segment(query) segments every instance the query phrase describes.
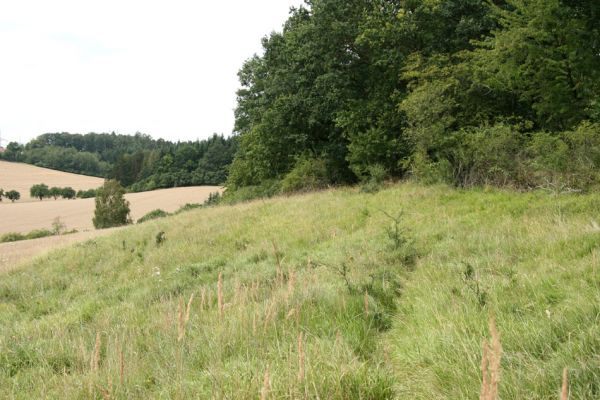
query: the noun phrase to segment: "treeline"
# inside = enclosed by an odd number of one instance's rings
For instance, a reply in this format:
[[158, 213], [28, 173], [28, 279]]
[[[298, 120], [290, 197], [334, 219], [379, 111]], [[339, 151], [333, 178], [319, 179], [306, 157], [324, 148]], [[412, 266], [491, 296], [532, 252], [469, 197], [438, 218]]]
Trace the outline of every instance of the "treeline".
[[173, 143], [161, 139], [155, 140], [145, 134], [127, 135], [88, 133], [90, 134], [48, 133], [40, 136], [25, 145], [10, 143], [0, 157], [5, 160], [23, 162], [43, 167], [80, 174], [116, 179], [123, 185], [134, 191], [140, 191], [179, 186], [223, 184], [227, 178], [227, 167], [232, 161], [236, 148], [236, 139], [215, 135], [202, 141]]
[[369, 180], [373, 174], [396, 178], [411, 176], [431, 182], [446, 182], [461, 186], [493, 184], [525, 188], [543, 187], [562, 190], [581, 190], [599, 184], [600, 142], [600, 3], [596, 0], [400, 0], [311, 0], [303, 7], [292, 9], [281, 33], [274, 33], [263, 39], [264, 55], [249, 59], [238, 74], [243, 87], [238, 93], [235, 128], [240, 140], [240, 146], [229, 172], [228, 187], [234, 190], [250, 186], [277, 192], [283, 184], [297, 189], [300, 176], [313, 187]]

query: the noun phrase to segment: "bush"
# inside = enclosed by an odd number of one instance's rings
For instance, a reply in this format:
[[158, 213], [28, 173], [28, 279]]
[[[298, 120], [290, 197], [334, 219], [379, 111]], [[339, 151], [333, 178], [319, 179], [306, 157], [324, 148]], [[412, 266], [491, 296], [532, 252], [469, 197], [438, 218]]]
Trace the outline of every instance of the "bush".
[[210, 193], [208, 199], [204, 200], [203, 206], [211, 206], [218, 205], [221, 201], [222, 197], [220, 193], [218, 192], [212, 192], [214, 193]]
[[62, 192], [62, 189], [58, 187], [51, 187], [48, 192], [49, 197], [53, 197], [55, 201], [57, 198], [61, 196]]
[[156, 209], [154, 210], [149, 212], [139, 219], [137, 221], [138, 224], [141, 223], [151, 220], [167, 217], [167, 216], [172, 215], [160, 209]]
[[326, 165], [324, 160], [316, 158], [300, 158], [295, 166], [283, 179], [281, 185], [281, 191], [284, 193], [311, 191], [325, 188], [329, 184]]
[[50, 190], [47, 185], [43, 184], [39, 184], [33, 185], [30, 189], [30, 196], [34, 198], [38, 198], [40, 201], [44, 199], [45, 198], [50, 196]]
[[227, 204], [233, 204], [260, 198], [268, 198], [276, 195], [281, 192], [281, 182], [277, 180], [267, 180], [259, 185], [241, 187], [234, 189], [228, 188], [222, 196], [222, 201]]
[[0, 237], [0, 243], [12, 242], [24, 240], [26, 239], [26, 236], [20, 233], [11, 232], [5, 234]]
[[1, 187], [0, 189], [0, 202], [1, 202], [3, 197], [4, 197], [5, 194], [3, 189]]
[[188, 203], [183, 206], [182, 206], [173, 214], [177, 214], [195, 209], [203, 207], [202, 206], [202, 204], [196, 203]]
[[88, 198], [92, 198], [96, 197], [97, 191], [97, 189], [90, 189], [86, 190], [79, 190], [76, 195], [77, 198], [85, 199]]
[[66, 188], [62, 188], [60, 194], [62, 198], [67, 199], [74, 199], [76, 196], [76, 192], [73, 188], [69, 187], [64, 187]]
[[102, 187], [98, 189], [95, 201], [95, 210], [93, 222], [95, 228], [100, 229], [121, 226], [131, 223], [129, 203], [124, 197], [125, 191], [123, 187], [115, 180], [107, 180]]
[[367, 167], [367, 174], [362, 183], [361, 187], [361, 191], [368, 193], [374, 193], [380, 190], [388, 174], [384, 166], [380, 164], [375, 164]]
[[28, 240], [31, 239], [36, 239], [55, 235], [55, 233], [49, 230], [45, 229], [40, 229], [38, 230], [34, 230], [25, 235], [24, 239]]
[[9, 199], [12, 202], [16, 201], [20, 199], [20, 194], [19, 192], [15, 190], [12, 190], [5, 193], [5, 197]]

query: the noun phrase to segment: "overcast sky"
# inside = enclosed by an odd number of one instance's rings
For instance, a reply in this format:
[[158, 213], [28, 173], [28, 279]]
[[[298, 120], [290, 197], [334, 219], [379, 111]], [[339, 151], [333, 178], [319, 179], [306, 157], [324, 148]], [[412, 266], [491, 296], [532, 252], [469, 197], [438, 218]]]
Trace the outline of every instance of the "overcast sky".
[[214, 132], [228, 134], [232, 132], [236, 90], [239, 86], [236, 74], [244, 60], [261, 50], [260, 39], [274, 30], [280, 31], [290, 7], [302, 4], [302, 0], [227, 0], [217, 1], [183, 0], [156, 1], [150, 0], [36, 0], [0, 1], [0, 130], [3, 138], [24, 142], [42, 133], [63, 131], [75, 133], [100, 132], [134, 133], [138, 131], [171, 140], [192, 140], [205, 138]]

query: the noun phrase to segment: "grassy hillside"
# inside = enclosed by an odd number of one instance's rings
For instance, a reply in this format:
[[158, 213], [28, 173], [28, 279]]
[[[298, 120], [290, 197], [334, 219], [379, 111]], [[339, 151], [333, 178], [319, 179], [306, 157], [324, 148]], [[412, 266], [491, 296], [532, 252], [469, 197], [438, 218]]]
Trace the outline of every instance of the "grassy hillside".
[[106, 399], [157, 398], [310, 398], [333, 399], [475, 399], [479, 396], [482, 341], [488, 337], [489, 315], [495, 316], [503, 348], [500, 398], [558, 399], [563, 367], [569, 368], [572, 399], [591, 399], [600, 397], [600, 226], [600, 195], [554, 196], [542, 193], [521, 194], [502, 191], [467, 191], [403, 184], [372, 195], [348, 189], [199, 210], [137, 226], [54, 253], [0, 277], [0, 398], [102, 398]]

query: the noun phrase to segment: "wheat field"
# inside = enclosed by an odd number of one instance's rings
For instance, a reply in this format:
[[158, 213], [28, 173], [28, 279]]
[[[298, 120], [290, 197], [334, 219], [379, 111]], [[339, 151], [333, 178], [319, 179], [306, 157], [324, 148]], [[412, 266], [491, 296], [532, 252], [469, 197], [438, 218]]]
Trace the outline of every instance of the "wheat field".
[[[40, 200], [30, 197], [29, 192], [32, 185], [43, 183], [51, 187], [71, 187], [76, 190], [85, 190], [100, 187], [103, 183], [103, 179], [99, 178], [58, 171], [22, 163], [17, 163], [0, 161], [0, 187], [6, 191], [11, 190], [17, 190], [21, 195], [21, 199], [17, 202], [36, 202]], [[3, 199], [2, 203], [10, 201]], [[44, 200], [48, 202], [51, 200]]]

